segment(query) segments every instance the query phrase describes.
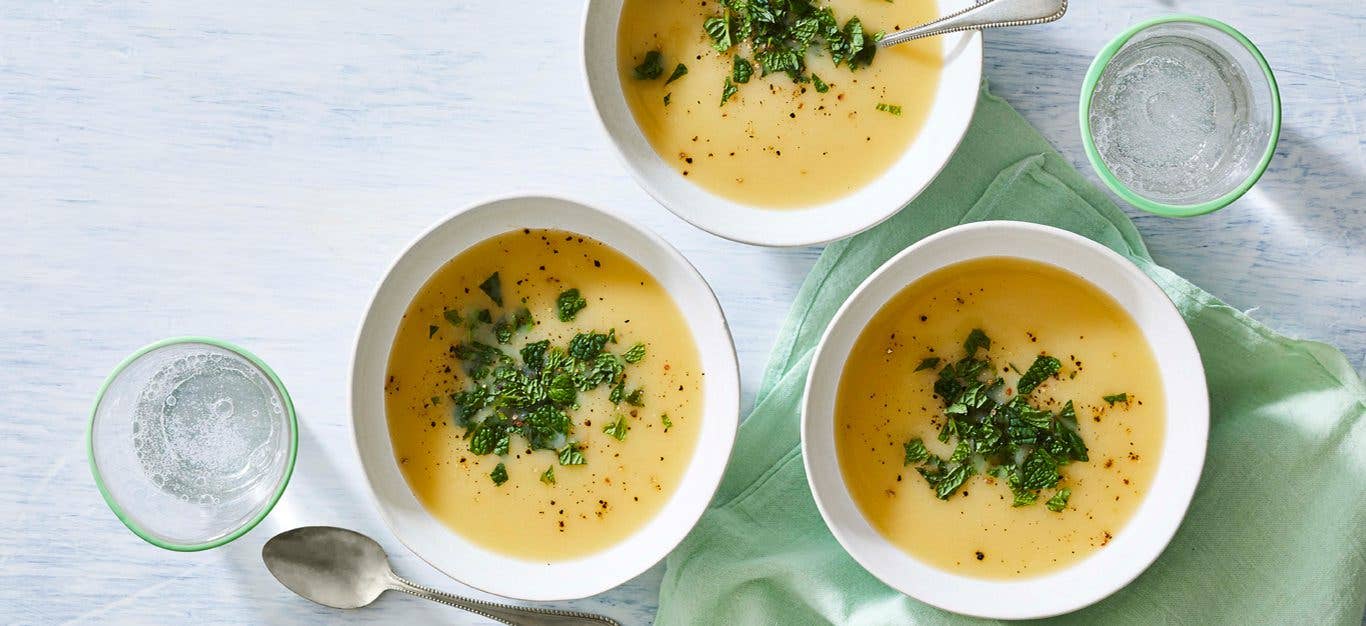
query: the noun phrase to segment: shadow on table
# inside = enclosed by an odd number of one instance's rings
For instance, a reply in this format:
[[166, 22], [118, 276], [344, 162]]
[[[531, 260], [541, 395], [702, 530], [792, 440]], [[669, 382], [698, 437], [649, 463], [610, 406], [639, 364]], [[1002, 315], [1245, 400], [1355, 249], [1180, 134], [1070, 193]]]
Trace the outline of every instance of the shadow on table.
[[223, 590], [239, 602], [253, 604], [260, 623], [287, 623], [300, 621], [304, 616], [331, 623], [363, 620], [396, 621], [400, 618], [428, 623], [440, 619], [452, 619], [451, 608], [387, 593], [369, 607], [353, 611], [337, 610], [314, 604], [294, 594], [276, 581], [265, 567], [261, 558], [261, 547], [273, 536], [288, 529], [310, 525], [333, 525], [352, 528], [371, 535], [384, 544], [390, 544], [387, 535], [376, 535], [377, 529], [371, 527], [375, 521], [370, 496], [363, 485], [352, 480], [333, 463], [306, 420], [299, 419], [299, 451], [296, 466], [286, 494], [267, 518], [249, 534], [222, 549], [221, 557], [234, 588]]
[[1361, 240], [1366, 230], [1366, 173], [1359, 166], [1325, 150], [1315, 141], [1292, 127], [1283, 127], [1275, 156], [1263, 177], [1250, 193], [1257, 193], [1269, 200], [1268, 204], [1278, 212], [1277, 217], [1294, 222], [1302, 230], [1315, 236], [1320, 244], [1331, 242], [1348, 247]]

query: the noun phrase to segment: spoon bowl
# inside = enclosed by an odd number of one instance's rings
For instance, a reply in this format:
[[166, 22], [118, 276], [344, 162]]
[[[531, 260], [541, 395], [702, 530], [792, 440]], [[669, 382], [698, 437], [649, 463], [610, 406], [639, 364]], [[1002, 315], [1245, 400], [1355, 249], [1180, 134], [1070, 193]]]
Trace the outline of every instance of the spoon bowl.
[[267, 568], [281, 584], [308, 600], [333, 608], [352, 609], [369, 605], [391, 586], [395, 577], [389, 565], [387, 555], [379, 544], [367, 536], [347, 529], [328, 527], [303, 527], [284, 532], [270, 539], [262, 548], [262, 556]]

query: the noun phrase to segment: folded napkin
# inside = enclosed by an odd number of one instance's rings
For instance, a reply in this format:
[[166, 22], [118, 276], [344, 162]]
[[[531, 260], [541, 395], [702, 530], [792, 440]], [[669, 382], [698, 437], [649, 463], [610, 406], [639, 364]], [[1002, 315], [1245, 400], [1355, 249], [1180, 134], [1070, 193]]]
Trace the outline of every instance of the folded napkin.
[[800, 401], [813, 349], [833, 314], [862, 280], [887, 259], [928, 234], [962, 223], [987, 220], [1022, 220], [1060, 227], [1098, 241], [1132, 260], [1171, 297], [1193, 333], [1205, 367], [1211, 402], [1211, 426], [1207, 460], [1190, 510], [1170, 546], [1142, 576], [1106, 600], [1056, 621], [1083, 623], [1311, 623], [1361, 625], [1366, 592], [1366, 389], [1343, 355], [1328, 345], [1282, 337], [1153, 262], [1133, 225], [1116, 206], [1065, 162], [1022, 117], [983, 86], [972, 125], [955, 156], [933, 184], [902, 212], [868, 232], [829, 246], [805, 281], [776, 343], [751, 414], [741, 427], [728, 472], [712, 504], [695, 529], [669, 557], [661, 591], [657, 623], [852, 624], [978, 622], [922, 604], [883, 585], [851, 559], [826, 528], [809, 493], [799, 450]]

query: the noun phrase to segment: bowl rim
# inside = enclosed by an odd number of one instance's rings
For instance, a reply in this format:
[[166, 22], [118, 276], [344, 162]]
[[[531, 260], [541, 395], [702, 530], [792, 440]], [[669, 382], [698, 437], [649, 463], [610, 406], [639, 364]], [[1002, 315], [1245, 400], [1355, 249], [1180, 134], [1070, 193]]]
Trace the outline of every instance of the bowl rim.
[[[1273, 157], [1278, 144], [1282, 120], [1282, 108], [1278, 84], [1270, 66], [1259, 49], [1242, 33], [1224, 22], [1211, 18], [1187, 14], [1176, 14], [1149, 19], [1131, 26], [1104, 46], [1088, 68], [1081, 88], [1079, 100], [1079, 120], [1081, 137], [1088, 160], [1107, 187], [1130, 204], [1147, 212], [1166, 217], [1192, 217], [1206, 214], [1225, 207], [1243, 196], [1263, 175]], [[1185, 205], [1164, 203], [1146, 198], [1125, 185], [1102, 160], [1092, 136], [1089, 120], [1090, 103], [1097, 83], [1111, 60], [1133, 37], [1152, 27], [1171, 23], [1185, 23], [1214, 29], [1234, 39], [1250, 54], [1261, 69], [1270, 93], [1272, 108], [1272, 125], [1266, 146], [1256, 165], [1246, 178], [1232, 190], [1216, 198], [1200, 203]]]
[[[120, 521], [137, 536], [149, 543], [163, 549], [180, 552], [195, 552], [214, 548], [230, 543], [253, 529], [273, 510], [290, 482], [297, 458], [299, 436], [296, 410], [287, 389], [272, 368], [250, 351], [226, 341], [204, 336], [177, 336], [156, 341], [140, 348], [124, 358], [105, 379], [99, 388], [92, 406], [86, 429], [86, 448], [89, 465], [98, 490], [106, 503]], [[119, 504], [108, 488], [96, 460], [93, 434], [100, 406], [108, 389], [127, 367], [149, 353], [168, 346], [191, 343], [205, 344], [230, 351], [246, 359], [264, 373], [281, 396], [290, 428], [287, 462], [280, 481], [262, 509], [254, 517], [224, 536], [209, 541], [194, 543], [180, 543], [163, 539], [135, 522]]]
[[[473, 200], [438, 219], [403, 246], [377, 281], [357, 329], [348, 369], [347, 398], [351, 424], [348, 430], [372, 504], [387, 528], [410, 553], [451, 579], [477, 590], [507, 598], [529, 601], [564, 601], [588, 597], [616, 588], [655, 565], [683, 540], [706, 511], [728, 468], [739, 425], [740, 384], [738, 359], [729, 323], [711, 285], [685, 256], [657, 233], [618, 214], [595, 206], [574, 196], [534, 192], [493, 195]], [[689, 303], [691, 307], [704, 307], [720, 321], [718, 336], [725, 348], [716, 355], [725, 361], [726, 368], [721, 371], [708, 370], [708, 380], [727, 379], [733, 390], [715, 410], [704, 409], [705, 420], [725, 419], [716, 450], [722, 459], [707, 473], [712, 474], [703, 486], [708, 493], [693, 510], [688, 512], [687, 529], [652, 558], [627, 568], [620, 568], [589, 592], [565, 592], [558, 589], [521, 591], [510, 591], [491, 584], [458, 576], [431, 556], [431, 546], [425, 547], [400, 530], [399, 522], [384, 502], [361, 445], [360, 420], [356, 419], [358, 378], [362, 347], [373, 310], [392, 274], [420, 244], [450, 223], [472, 212], [489, 206], [528, 200], [570, 205], [604, 219], [642, 239], [667, 258], [665, 262], [687, 272], [689, 276], [709, 297], [706, 302]], [[600, 551], [559, 562], [551, 566], [564, 567], [604, 554], [646, 530], [684, 490], [681, 481], [672, 495], [650, 519], [619, 542]], [[426, 507], [418, 503], [422, 513], [460, 541], [470, 542], [432, 516]], [[705, 468], [695, 462], [703, 442], [699, 431], [698, 445], [683, 475]], [[650, 272], [639, 260], [610, 242], [603, 241], [617, 251]], [[495, 558], [516, 561], [526, 561], [484, 549]], [[681, 315], [688, 319], [687, 310], [674, 298]], [[473, 245], [509, 230], [486, 236], [469, 244]], [[415, 498], [405, 478], [399, 477], [411, 497]], [[446, 256], [446, 261], [461, 253], [463, 249]], [[387, 423], [387, 415], [371, 418]], [[699, 356], [705, 356], [699, 343]], [[674, 291], [665, 289], [672, 299]], [[430, 271], [423, 281], [430, 279]]]
[[[816, 205], [796, 207], [771, 208], [736, 202], [688, 181], [684, 184], [698, 193], [696, 197], [677, 198], [645, 172], [645, 165], [629, 157], [624, 138], [613, 132], [600, 99], [611, 97], [615, 92], [605, 94], [596, 89], [589, 55], [592, 18], [603, 4], [624, 0], [587, 0], [580, 26], [579, 66], [585, 93], [601, 131], [605, 134], [617, 158], [634, 180], [653, 200], [684, 221], [711, 234], [739, 243], [771, 247], [793, 247], [818, 245], [844, 239], [866, 231], [905, 209], [933, 182], [953, 158], [974, 120], [983, 75], [984, 55], [981, 31], [973, 30], [943, 36], [945, 56], [934, 99], [923, 125], [898, 157], [881, 174], [847, 194]], [[859, 196], [867, 190], [885, 186], [905, 189], [905, 193], [885, 192], [899, 199], [886, 202], [887, 206], [846, 225], [836, 210], [864, 204], [868, 199]], [[960, 96], [966, 100], [966, 106], [946, 105], [945, 79], [949, 63], [970, 63], [970, 75], [961, 79], [971, 86]], [[922, 146], [921, 142], [930, 132], [938, 133], [933, 114], [943, 108], [945, 114], [962, 115], [962, 123], [948, 133]], [[699, 198], [724, 206], [728, 213], [725, 219], [713, 219], [694, 207]], [[941, 152], [935, 164], [918, 167], [905, 162], [914, 154]], [[971, 0], [935, 0], [936, 5], [970, 8]], [[641, 135], [638, 122], [626, 106], [632, 132]], [[664, 164], [657, 151], [650, 146], [649, 155]], [[614, 29], [610, 48], [616, 50], [616, 34]]]
[[[1155, 282], [1119, 253], [1078, 234], [1045, 225], [1013, 221], [988, 221], [959, 225], [924, 238], [883, 263], [852, 292], [826, 328], [813, 355], [803, 395], [800, 427], [803, 462], [809, 488], [827, 528], [851, 557], [882, 583], [922, 602], [963, 615], [997, 619], [1029, 619], [1049, 617], [1075, 611], [1106, 598], [1134, 580], [1163, 553], [1186, 516], [1202, 471], [1208, 442], [1208, 390], [1197, 346], [1177, 308]], [[853, 516], [838, 517], [833, 510], [851, 499], [837, 459], [824, 459], [821, 467], [813, 466], [812, 440], [833, 441], [833, 432], [817, 431], [812, 412], [818, 370], [829, 360], [846, 354], [829, 355], [831, 337], [853, 307], [870, 298], [877, 299], [874, 315], [902, 289], [931, 272], [976, 258], [1013, 256], [1045, 263], [1072, 273], [1119, 301], [1115, 294], [1079, 272], [1057, 262], [1006, 253], [970, 255], [945, 262], [934, 261], [913, 267], [913, 279], [882, 294], [881, 277], [915, 261], [920, 250], [952, 239], [998, 229], [1013, 246], [1022, 248], [1024, 237], [1038, 237], [1084, 248], [1084, 254], [1097, 254], [1111, 262], [1117, 279], [1142, 291], [1134, 297], [1153, 307], [1147, 315], [1162, 318], [1153, 324], [1175, 322], [1167, 339], [1183, 365], [1195, 364], [1194, 372], [1164, 373], [1171, 364], [1159, 362], [1167, 404], [1162, 456], [1155, 471], [1153, 485], [1108, 546], [1062, 569], [1023, 579], [994, 579], [969, 577], [937, 568], [901, 550], [872, 528], [854, 503]], [[1005, 603], [982, 603], [981, 598], [999, 598], [1031, 586], [1030, 597], [1064, 598], [1036, 606]], [[1047, 584], [1075, 584], [1078, 570], [1087, 573], [1086, 580], [1099, 580], [1080, 593], [1046, 595]], [[859, 547], [858, 542], [876, 543], [879, 551], [921, 571], [909, 573], [874, 561], [873, 549]], [[1178, 415], [1171, 410], [1173, 382], [1197, 398]], [[939, 582], [934, 589], [912, 586], [904, 579], [916, 576], [933, 578]], [[835, 478], [816, 478], [816, 472], [833, 467]], [[1160, 355], [1145, 327], [1140, 326], [1156, 356]], [[965, 588], [977, 594], [968, 602], [959, 594]], [[1189, 437], [1172, 438], [1182, 423]], [[1121, 308], [1138, 322], [1136, 313], [1120, 301]], [[1102, 564], [1095, 560], [1108, 552], [1115, 554]], [[821, 426], [834, 420], [821, 414]], [[819, 482], [835, 483], [824, 491]], [[1145, 527], [1134, 526], [1141, 520], [1150, 523]], [[1185, 450], [1186, 456], [1171, 456]], [[1122, 542], [1124, 552], [1115, 552]]]

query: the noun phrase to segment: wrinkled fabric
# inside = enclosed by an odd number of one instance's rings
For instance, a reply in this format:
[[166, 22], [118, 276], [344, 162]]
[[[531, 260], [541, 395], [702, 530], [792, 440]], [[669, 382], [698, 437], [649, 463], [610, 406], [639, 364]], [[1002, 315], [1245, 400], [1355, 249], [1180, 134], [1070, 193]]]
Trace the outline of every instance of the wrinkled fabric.
[[667, 560], [656, 622], [665, 625], [691, 623], [782, 624], [891, 624], [981, 622], [923, 604], [883, 585], [852, 560], [827, 530], [808, 490], [799, 447], [800, 402], [813, 349], [836, 310], [874, 269], [898, 252], [927, 235], [958, 224], [988, 220], [1021, 220], [1060, 227], [1093, 239], [1131, 259], [1170, 296], [1192, 331], [1205, 367], [1212, 406], [1207, 460], [1189, 512], [1171, 544], [1148, 570], [1127, 587], [1091, 607], [1052, 620], [1076, 623], [1145, 624], [1165, 622], [1362, 624], [1366, 586], [1366, 389], [1343, 355], [1331, 346], [1281, 336], [1153, 262], [1133, 225], [1113, 203], [1073, 168], [1008, 104], [990, 94], [984, 84], [972, 125], [953, 159], [930, 187], [900, 213], [872, 230], [829, 246], [803, 284], [774, 348], [752, 412], [741, 427], [728, 472], [707, 514]]

